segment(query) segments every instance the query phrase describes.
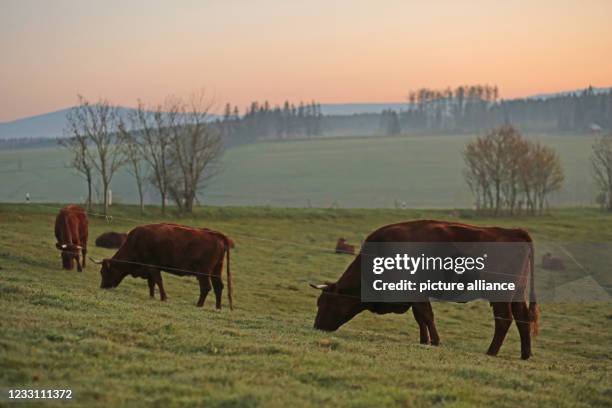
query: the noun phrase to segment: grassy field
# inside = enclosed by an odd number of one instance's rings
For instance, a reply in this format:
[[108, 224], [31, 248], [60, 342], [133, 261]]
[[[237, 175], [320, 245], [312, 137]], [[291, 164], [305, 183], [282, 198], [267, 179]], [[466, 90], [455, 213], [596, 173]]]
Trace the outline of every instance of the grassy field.
[[[303, 210], [256, 208], [200, 208], [194, 217], [174, 221], [223, 230], [237, 242], [232, 257], [236, 310], [214, 311], [210, 297], [203, 310], [195, 307], [199, 289], [195, 279], [165, 276], [169, 302], [149, 299], [146, 282], [128, 277], [116, 290], [99, 290], [100, 276], [95, 265], [88, 265], [83, 273], [62, 270], [53, 235], [54, 206], [23, 206], [3, 204], [0, 209], [0, 387], [73, 389], [77, 406], [204, 406], [208, 407], [299, 406], [509, 406], [612, 406], [612, 314], [609, 303], [569, 304], [542, 304], [542, 330], [534, 345], [534, 357], [526, 362], [519, 359], [519, 336], [513, 325], [498, 358], [484, 355], [492, 336], [493, 322], [489, 306], [483, 302], [434, 305], [442, 341], [440, 348], [418, 345], [418, 330], [412, 315], [377, 316], [364, 312], [334, 334], [312, 330], [317, 294], [306, 283], [338, 278], [352, 257], [322, 252], [320, 248], [331, 248], [339, 235], [356, 242], [373, 229], [391, 222], [426, 217], [449, 218], [449, 211], [343, 210]], [[537, 240], [567, 240], [591, 238], [601, 241], [612, 241], [612, 216], [594, 210], [566, 209], [541, 218], [466, 219], [475, 223], [527, 227]], [[114, 208], [114, 220], [91, 219], [89, 236], [93, 238], [105, 230], [128, 230], [142, 221], [134, 207]], [[109, 257], [113, 251], [91, 247], [93, 257]], [[159, 216], [149, 215], [142, 222], [160, 220]]]
[[[394, 208], [396, 203], [401, 201], [411, 208], [469, 208], [473, 201], [462, 175], [464, 166], [461, 154], [464, 144], [474, 136], [452, 135], [448, 136], [425, 136], [338, 138], [296, 141], [275, 141], [254, 143], [229, 149], [224, 156], [222, 173], [211, 182], [203, 197], [204, 203], [212, 205], [270, 205], [276, 207], [295, 207]], [[66, 153], [56, 148], [0, 151], [0, 176], [4, 177], [0, 189], [0, 201], [21, 202], [28, 191], [34, 200], [67, 202], [83, 202], [87, 188], [84, 182], [63, 166], [69, 161]], [[589, 158], [594, 138], [590, 136], [567, 135], [563, 136], [531, 136], [556, 149], [561, 157], [566, 176], [563, 190], [553, 196], [551, 202], [556, 205], [588, 205], [594, 203], [595, 191], [590, 170]], [[124, 170], [116, 176], [112, 184], [115, 199], [124, 203], [137, 201], [134, 182]], [[156, 204], [154, 192], [149, 191], [148, 202]]]

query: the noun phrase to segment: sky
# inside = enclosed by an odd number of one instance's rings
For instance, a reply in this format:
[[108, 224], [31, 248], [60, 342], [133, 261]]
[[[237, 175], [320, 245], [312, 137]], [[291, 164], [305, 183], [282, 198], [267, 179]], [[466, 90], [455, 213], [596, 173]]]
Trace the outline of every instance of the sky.
[[612, 86], [612, 0], [551, 1], [349, 0], [255, 0], [195, 1], [123, 0], [72, 1], [0, 0], [0, 122], [74, 106], [79, 93], [92, 100], [102, 97], [125, 106], [134, 106], [139, 98], [149, 104], [159, 103], [169, 94], [183, 96], [204, 87], [220, 109], [227, 102], [243, 107], [253, 100], [284, 101], [315, 100], [322, 103], [375, 102], [402, 102], [410, 90], [422, 87], [438, 88], [478, 83], [497, 84], [504, 98], [596, 86]]

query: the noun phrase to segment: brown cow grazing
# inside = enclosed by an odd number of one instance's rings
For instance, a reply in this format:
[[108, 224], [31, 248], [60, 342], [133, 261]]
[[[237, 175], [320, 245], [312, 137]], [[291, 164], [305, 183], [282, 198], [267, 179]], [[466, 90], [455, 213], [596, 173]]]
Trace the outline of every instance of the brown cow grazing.
[[[527, 243], [530, 249], [527, 259], [519, 260], [524, 267], [519, 276], [526, 283], [526, 273], [530, 273], [531, 292], [528, 306], [526, 300], [526, 289], [517, 294], [511, 302], [491, 302], [495, 323], [495, 333], [487, 354], [497, 355], [513, 319], [516, 321], [521, 341], [521, 358], [528, 359], [531, 355], [531, 334], [537, 334], [539, 311], [537, 306], [533, 282], [533, 255], [532, 240], [526, 231], [519, 229], [508, 229], [492, 227], [480, 227], [457, 223], [428, 220], [423, 220], [389, 225], [376, 230], [366, 238], [366, 242], [512, 242]], [[322, 292], [318, 299], [318, 310], [314, 324], [315, 328], [327, 331], [334, 331], [365, 309], [378, 314], [393, 313], [404, 313], [411, 307], [419, 325], [421, 341], [427, 340], [429, 332], [433, 340], [438, 338], [430, 302], [414, 303], [384, 303], [380, 302], [366, 303], [361, 301], [361, 254], [359, 254], [349, 266], [337, 282], [325, 285], [316, 285]]]
[[56, 248], [61, 250], [62, 265], [64, 269], [71, 270], [74, 268], [74, 262], [76, 259], [77, 269], [80, 273], [85, 266], [87, 251], [88, 227], [88, 218], [84, 209], [76, 205], [68, 205], [61, 209], [56, 218], [55, 226]]
[[216, 308], [220, 310], [223, 287], [222, 275], [223, 257], [227, 256], [227, 278], [229, 307], [233, 310], [232, 295], [232, 283], [230, 267], [230, 250], [233, 246], [233, 241], [222, 233], [204, 228], [195, 228], [174, 224], [162, 223], [136, 227], [128, 234], [127, 239], [112, 258], [95, 263], [101, 264], [101, 288], [115, 288], [127, 275], [148, 279], [150, 297], [154, 297], [154, 287], [157, 283], [162, 301], [167, 299], [161, 275], [161, 271], [180, 276], [196, 276], [200, 286], [200, 296], [196, 306], [203, 306], [212, 284], [216, 299]]
[[355, 249], [354, 245], [350, 245], [346, 243], [348, 242], [343, 238], [339, 238], [335, 249], [335, 253], [347, 254], [351, 254], [354, 255], [355, 253]]
[[96, 246], [111, 249], [116, 249], [120, 248], [127, 238], [127, 233], [120, 233], [110, 231], [112, 232], [106, 232], [97, 237], [95, 243]]
[[557, 271], [566, 270], [565, 265], [563, 261], [559, 258], [555, 257], [549, 252], [545, 254], [544, 254], [542, 258], [542, 268], [550, 270]]

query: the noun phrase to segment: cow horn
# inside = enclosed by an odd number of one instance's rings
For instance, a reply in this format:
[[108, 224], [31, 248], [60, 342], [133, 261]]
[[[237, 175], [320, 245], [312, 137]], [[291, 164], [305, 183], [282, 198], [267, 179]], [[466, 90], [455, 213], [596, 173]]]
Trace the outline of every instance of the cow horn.
[[78, 245], [76, 245], [75, 248], [79, 250], [83, 249], [82, 248], [82, 246]]
[[67, 244], [62, 244], [61, 247], [62, 249], [66, 249], [67, 248]]
[[102, 261], [98, 261], [91, 257], [88, 258], [94, 263], [97, 264], [101, 264], [104, 262]]
[[326, 288], [327, 288], [328, 285], [326, 284], [315, 284], [309, 283], [310, 286], [315, 289], [322, 290]]

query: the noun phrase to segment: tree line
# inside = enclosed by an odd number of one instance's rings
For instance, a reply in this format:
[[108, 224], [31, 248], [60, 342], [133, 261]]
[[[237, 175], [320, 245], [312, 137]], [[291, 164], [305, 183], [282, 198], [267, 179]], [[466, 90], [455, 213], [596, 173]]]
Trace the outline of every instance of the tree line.
[[163, 104], [147, 105], [139, 100], [137, 108], [122, 115], [117, 106], [104, 98], [92, 103], [80, 95], [78, 105], [69, 111], [67, 116], [66, 137], [58, 142], [71, 153], [70, 166], [86, 180], [88, 192], [86, 203], [89, 211], [93, 203], [93, 190], [96, 180], [101, 184], [104, 213], [109, 212], [109, 190], [113, 177], [124, 165], [134, 178], [139, 196], [141, 211], [144, 211], [144, 190], [149, 185], [159, 193], [162, 213], [166, 213], [167, 199], [173, 200], [179, 212], [191, 212], [206, 182], [219, 171], [219, 160], [223, 151], [222, 131], [210, 119], [211, 102], [201, 90], [193, 93], [189, 98], [168, 97]]
[[[580, 92], [539, 98], [520, 98], [509, 100], [501, 99], [497, 86], [481, 85], [468, 85], [455, 88], [435, 89], [423, 88], [409, 92], [406, 109], [396, 112], [400, 130], [393, 133], [421, 131], [431, 131], [453, 133], [461, 133], [479, 131], [510, 123], [520, 129], [534, 132], [541, 131], [576, 132], [612, 130], [612, 89], [605, 91], [596, 91], [592, 86]], [[388, 135], [390, 129], [396, 130], [395, 116], [386, 111], [380, 115], [381, 124], [379, 128]]]
[[321, 136], [323, 132], [321, 107], [319, 103], [313, 102], [306, 104], [302, 102], [297, 105], [286, 100], [282, 106], [277, 105], [273, 107], [266, 101], [262, 103], [252, 102], [241, 115], [239, 108], [230, 104], [226, 104], [222, 118], [217, 121], [224, 133], [233, 143], [248, 143], [260, 138], [272, 138], [283, 139], [288, 138]]

